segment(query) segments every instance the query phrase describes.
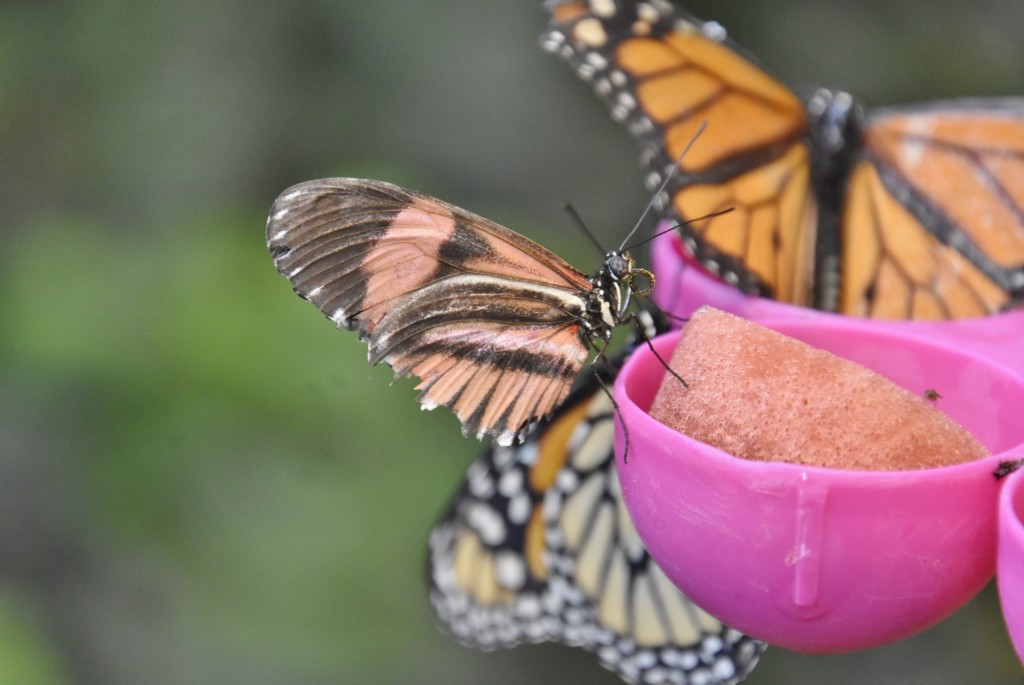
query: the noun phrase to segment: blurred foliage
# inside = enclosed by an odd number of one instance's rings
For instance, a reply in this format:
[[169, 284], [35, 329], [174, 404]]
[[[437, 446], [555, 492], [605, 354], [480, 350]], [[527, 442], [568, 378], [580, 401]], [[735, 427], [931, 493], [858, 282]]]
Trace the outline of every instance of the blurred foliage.
[[[424, 590], [425, 536], [480, 444], [461, 438], [452, 415], [419, 412], [409, 381], [390, 386], [387, 369], [370, 369], [356, 336], [339, 334], [276, 275], [263, 243], [264, 214], [278, 191], [299, 180], [334, 174], [387, 178], [446, 198], [528, 233], [588, 270], [594, 258], [559, 208], [569, 198], [605, 238], [632, 224], [645, 201], [633, 144], [563, 64], [535, 47], [545, 19], [538, 2], [336, 1], [23, 2], [0, 4], [0, 176], [4, 239], [0, 267], [0, 683], [506, 683], [619, 682], [580, 651], [544, 645], [488, 655], [464, 650], [436, 631]], [[688, 8], [716, 20], [791, 82], [849, 87], [872, 102], [1020, 92], [1024, 20], [1015, 2], [769, 2], [720, 5], [705, 0]], [[856, 655], [812, 658], [771, 650], [748, 683], [1010, 683], [1020, 676], [990, 589], [953, 619], [910, 641]]]

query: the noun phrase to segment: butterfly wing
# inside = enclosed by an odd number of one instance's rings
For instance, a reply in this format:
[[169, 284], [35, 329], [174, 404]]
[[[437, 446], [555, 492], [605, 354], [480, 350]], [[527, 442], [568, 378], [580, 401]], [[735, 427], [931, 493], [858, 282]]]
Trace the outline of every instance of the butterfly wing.
[[464, 644], [482, 649], [507, 648], [522, 642], [555, 641], [583, 647], [597, 654], [600, 663], [631, 683], [663, 683], [719, 685], [739, 682], [755, 665], [765, 646], [710, 617], [675, 588], [646, 552], [625, 509], [615, 469], [612, 437], [614, 416], [609, 399], [592, 378], [577, 390], [549, 421], [535, 426], [523, 444], [512, 447], [493, 446], [469, 468], [466, 480], [430, 539], [431, 600], [442, 624]]
[[499, 442], [509, 445], [527, 422], [550, 412], [567, 394], [588, 356], [588, 340], [580, 324], [591, 286], [584, 275], [541, 246], [497, 224], [436, 199], [378, 181], [351, 179], [327, 179], [300, 184], [285, 191], [275, 202], [267, 224], [267, 243], [277, 268], [304, 299], [310, 300], [337, 325], [358, 331], [369, 346], [369, 363], [388, 362], [398, 376], [418, 376], [423, 407], [448, 406], [458, 415], [465, 433], [494, 435]]
[[1024, 301], [1024, 99], [935, 102], [924, 107], [883, 110], [871, 115], [864, 136], [865, 154], [852, 170], [843, 217], [840, 312], [881, 318], [942, 319], [992, 314]]
[[679, 163], [680, 169], [669, 182], [662, 202], [664, 213], [679, 223], [733, 207], [733, 212], [680, 228], [688, 251], [707, 270], [741, 289], [797, 304], [811, 304], [814, 263], [815, 211], [809, 190], [810, 153], [806, 141], [808, 118], [798, 98], [726, 40], [720, 25], [700, 22], [661, 0], [645, 2], [568, 0], [551, 4], [552, 23], [542, 42], [545, 48], [564, 57], [610, 106], [613, 117], [623, 122], [641, 143], [650, 189], [657, 189], [702, 122], [708, 122], [707, 130]]

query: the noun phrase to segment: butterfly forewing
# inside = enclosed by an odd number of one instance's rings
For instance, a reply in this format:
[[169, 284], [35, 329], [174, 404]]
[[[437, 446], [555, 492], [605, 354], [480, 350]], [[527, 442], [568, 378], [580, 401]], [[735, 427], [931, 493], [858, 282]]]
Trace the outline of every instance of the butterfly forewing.
[[597, 654], [600, 663], [629, 682], [722, 685], [739, 682], [754, 666], [765, 645], [723, 625], [691, 602], [672, 584], [644, 549], [625, 507], [614, 466], [612, 405], [595, 380], [589, 377], [550, 420], [536, 425], [521, 446], [491, 448], [469, 468], [465, 481], [430, 538], [431, 600], [443, 625], [466, 645], [486, 649], [547, 640], [581, 646]]
[[707, 270], [740, 288], [797, 303], [811, 304], [807, 278], [799, 274], [813, 268], [814, 205], [809, 196], [806, 169], [810, 154], [805, 141], [807, 118], [799, 98], [725, 40], [719, 25], [703, 23], [662, 1], [615, 3], [613, 13], [605, 11], [612, 3], [567, 0], [552, 7], [553, 23], [542, 44], [565, 58], [611, 107], [613, 117], [622, 120], [642, 144], [649, 189], [657, 189], [702, 122], [709, 122], [706, 130], [680, 162], [680, 170], [669, 179], [662, 209], [678, 223], [730, 207], [733, 212], [680, 230], [689, 251]]
[[369, 346], [370, 363], [388, 362], [398, 375], [420, 377], [421, 401], [425, 407], [450, 406], [462, 421], [464, 433], [493, 434], [501, 443], [509, 444], [528, 422], [549, 413], [566, 395], [588, 356], [588, 334], [581, 325], [592, 287], [586, 276], [541, 246], [490, 221], [436, 199], [375, 180], [327, 179], [300, 184], [284, 192], [273, 205], [267, 225], [267, 243], [277, 267], [303, 298], [310, 300], [337, 325], [358, 331]]

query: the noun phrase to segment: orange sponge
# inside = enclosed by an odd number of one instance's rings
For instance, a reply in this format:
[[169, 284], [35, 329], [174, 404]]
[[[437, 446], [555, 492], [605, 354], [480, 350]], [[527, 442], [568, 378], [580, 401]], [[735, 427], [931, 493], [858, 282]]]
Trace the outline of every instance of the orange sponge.
[[855, 363], [724, 312], [705, 307], [692, 315], [670, 364], [690, 384], [688, 389], [667, 373], [649, 414], [672, 428], [736, 456], [763, 461], [780, 461], [845, 469], [894, 470], [936, 467], [973, 460], [988, 455], [988, 451], [970, 434], [927, 401], [879, 375]]

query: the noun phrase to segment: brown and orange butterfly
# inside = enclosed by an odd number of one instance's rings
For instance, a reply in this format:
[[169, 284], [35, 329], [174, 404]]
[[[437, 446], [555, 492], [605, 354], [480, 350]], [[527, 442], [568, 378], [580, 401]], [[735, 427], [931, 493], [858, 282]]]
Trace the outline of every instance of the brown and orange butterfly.
[[283, 192], [272, 207], [266, 229], [267, 244], [275, 264], [301, 297], [314, 303], [335, 325], [357, 331], [369, 347], [369, 363], [388, 362], [397, 376], [418, 376], [423, 408], [450, 407], [460, 419], [464, 434], [493, 435], [499, 444], [510, 445], [531, 421], [547, 415], [564, 400], [592, 351], [602, 352], [614, 328], [632, 320], [631, 297], [647, 295], [654, 283], [651, 273], [635, 267], [627, 250], [608, 252], [602, 265], [590, 278], [545, 248], [502, 226], [442, 201], [380, 181], [336, 178], [301, 183]]
[[794, 304], [860, 316], [906, 319], [940, 319], [987, 315], [1024, 302], [1024, 99], [961, 100], [879, 110], [866, 115], [848, 94], [820, 90], [805, 103], [728, 40], [719, 23], [698, 21], [664, 0], [548, 0], [553, 21], [541, 44], [562, 57], [609, 103], [613, 117], [623, 122], [642, 145], [649, 186], [655, 189], [673, 167], [697, 120], [708, 120], [708, 130], [671, 179], [660, 199], [663, 215], [675, 222], [731, 206], [737, 211], [681, 230], [686, 249], [703, 268], [742, 290]]

